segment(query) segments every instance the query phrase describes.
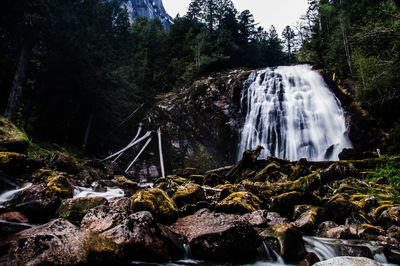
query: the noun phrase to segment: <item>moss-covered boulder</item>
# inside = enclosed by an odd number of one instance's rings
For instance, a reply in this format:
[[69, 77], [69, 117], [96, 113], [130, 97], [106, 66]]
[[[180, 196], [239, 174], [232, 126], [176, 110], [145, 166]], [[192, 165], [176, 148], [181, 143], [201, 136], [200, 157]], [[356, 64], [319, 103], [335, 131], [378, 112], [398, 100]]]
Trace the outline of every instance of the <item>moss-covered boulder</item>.
[[175, 203], [164, 191], [160, 189], [155, 188], [153, 189], [147, 189], [141, 190], [134, 194], [131, 199], [131, 212], [147, 211], [151, 212], [159, 221], [168, 224], [174, 222], [178, 217], [178, 211], [177, 207]]
[[24, 154], [12, 152], [0, 152], [0, 170], [10, 174], [18, 174], [23, 172], [25, 168], [26, 157]]
[[400, 226], [400, 206], [398, 205], [392, 205], [382, 209], [376, 212], [381, 214], [377, 215], [376, 215], [378, 223], [386, 228], [387, 228], [393, 225]]
[[74, 224], [79, 225], [82, 219], [90, 209], [100, 205], [105, 205], [109, 203], [105, 198], [101, 197], [91, 197], [89, 198], [79, 198], [63, 200], [60, 206], [57, 211], [58, 216], [67, 220]]
[[175, 169], [173, 170], [173, 174], [179, 176], [186, 178], [187, 178], [191, 175], [194, 175], [198, 173], [198, 170], [194, 168], [185, 168], [181, 169]]
[[296, 228], [289, 224], [281, 224], [272, 226], [260, 233], [261, 238], [262, 237], [269, 247], [274, 249], [277, 253], [281, 255], [285, 262], [290, 262], [297, 261], [304, 256], [306, 252], [303, 239], [301, 234]]
[[189, 178], [192, 182], [200, 185], [203, 185], [205, 177], [205, 175], [190, 175]]
[[219, 212], [237, 214], [242, 214], [259, 210], [261, 210], [261, 203], [260, 199], [256, 196], [249, 192], [237, 192], [230, 195], [217, 204], [216, 209]]
[[203, 189], [200, 185], [192, 183], [188, 183], [183, 186], [180, 186], [173, 196], [172, 198], [178, 207], [181, 207], [186, 204], [194, 204], [199, 201], [201, 201], [205, 199], [205, 194]]
[[0, 115], [0, 151], [5, 152], [11, 152], [26, 153], [29, 146], [29, 140], [27, 136], [22, 132], [13, 124], [7, 119]]
[[225, 180], [219, 175], [215, 173], [208, 173], [204, 178], [203, 185], [208, 185], [206, 186], [214, 187], [218, 185], [226, 183], [225, 182]]
[[[51, 165], [55, 170], [60, 171], [66, 172], [70, 174], [76, 174], [80, 171], [81, 167], [77, 159], [72, 156], [67, 156], [60, 152], [56, 152], [50, 155], [53, 159], [51, 163]], [[90, 170], [98, 170], [100, 169], [95, 169], [92, 167], [90, 167]], [[88, 167], [86, 164], [86, 168]]]
[[312, 174], [311, 173], [308, 167], [307, 167], [301, 163], [299, 163], [291, 169], [291, 172], [289, 176], [290, 180], [295, 180], [301, 177], [306, 176], [310, 174]]
[[57, 198], [64, 199], [71, 198], [73, 195], [73, 188], [66, 175], [62, 174], [56, 174], [58, 175], [53, 175], [48, 177], [46, 181], [46, 195], [51, 198]]
[[293, 211], [295, 205], [304, 204], [319, 205], [320, 201], [319, 197], [311, 193], [300, 192], [296, 191], [290, 191], [292, 192], [288, 192], [275, 196], [271, 197], [271, 210], [279, 213], [285, 216], [292, 216]]
[[344, 224], [345, 220], [352, 214], [357, 214], [359, 213], [361, 209], [355, 204], [350, 201], [349, 197], [345, 194], [341, 195], [342, 194], [337, 194], [330, 198], [323, 199], [326, 201], [323, 207], [324, 207], [324, 216], [328, 221], [328, 219], [333, 221], [339, 224]]
[[281, 167], [278, 163], [274, 162], [273, 162], [269, 164], [265, 167], [265, 168], [258, 172], [254, 178], [254, 181], [256, 182], [260, 182], [269, 181], [274, 182], [277, 180], [271, 180], [270, 175], [275, 172], [279, 172], [281, 168]]
[[175, 193], [179, 187], [179, 186], [176, 182], [163, 178], [161, 178], [157, 180], [154, 186], [154, 187], [162, 190], [167, 193], [168, 196], [172, 197]]

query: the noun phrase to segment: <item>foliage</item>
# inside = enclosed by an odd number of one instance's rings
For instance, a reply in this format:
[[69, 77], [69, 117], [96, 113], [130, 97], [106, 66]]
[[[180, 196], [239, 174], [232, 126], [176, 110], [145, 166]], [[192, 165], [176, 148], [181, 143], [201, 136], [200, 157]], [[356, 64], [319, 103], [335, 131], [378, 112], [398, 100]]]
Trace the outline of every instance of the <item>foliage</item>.
[[379, 177], [384, 177], [388, 179], [390, 184], [396, 188], [400, 188], [400, 158], [397, 156], [385, 156], [381, 158], [381, 162], [369, 175], [369, 179], [373, 181], [376, 181]]

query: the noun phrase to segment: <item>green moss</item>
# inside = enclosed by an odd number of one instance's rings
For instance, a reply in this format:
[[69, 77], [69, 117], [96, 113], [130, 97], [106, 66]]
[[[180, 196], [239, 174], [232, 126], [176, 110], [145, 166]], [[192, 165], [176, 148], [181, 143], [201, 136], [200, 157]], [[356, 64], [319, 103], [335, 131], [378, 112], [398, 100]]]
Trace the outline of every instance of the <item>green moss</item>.
[[249, 192], [237, 192], [230, 195], [217, 204], [216, 210], [219, 212], [239, 214], [261, 210], [261, 203], [260, 199], [256, 196]]
[[384, 156], [380, 158], [380, 162], [373, 171], [371, 171], [367, 178], [371, 181], [376, 181], [379, 177], [384, 177], [388, 179], [390, 185], [394, 187], [396, 190], [400, 190], [400, 157], [398, 156]]
[[275, 162], [271, 162], [273, 163], [268, 164], [265, 168], [258, 172], [254, 178], [254, 181], [259, 182], [270, 181], [269, 178], [268, 178], [271, 173], [276, 171], [280, 171], [281, 168], [280, 165]]
[[74, 224], [79, 225], [81, 220], [88, 211], [93, 208], [100, 205], [105, 205], [109, 203], [105, 198], [101, 197], [93, 197], [91, 198], [83, 198], [69, 199], [62, 201], [61, 205], [57, 211], [58, 216], [67, 220]]
[[14, 164], [22, 161], [26, 159], [26, 156], [23, 154], [12, 152], [0, 152], [0, 166], [6, 166], [4, 165]]
[[91, 232], [87, 232], [84, 243], [84, 247], [82, 251], [82, 255], [78, 259], [78, 264], [101, 265], [107, 265], [118, 264], [118, 257], [119, 249], [117, 245], [111, 240], [100, 234], [95, 233]]
[[51, 198], [58, 198], [62, 199], [71, 198], [73, 195], [73, 189], [71, 184], [68, 179], [65, 175], [55, 175], [57, 176], [51, 175], [53, 176], [48, 177], [46, 186], [47, 186], [45, 194]]
[[197, 202], [205, 199], [205, 194], [203, 190], [200, 185], [191, 183], [190, 183], [183, 186], [179, 187], [177, 191], [175, 193], [172, 198], [177, 205], [178, 206], [182, 206], [186, 204], [193, 204]]
[[171, 223], [177, 219], [177, 215], [178, 211], [177, 207], [175, 203], [165, 192], [160, 189], [154, 188], [156, 189], [147, 189], [141, 190], [137, 192], [132, 196], [131, 201], [131, 212], [145, 211], [149, 211], [157, 218], [162, 222]]
[[28, 147], [30, 142], [26, 134], [19, 130], [16, 126], [3, 116], [0, 116], [0, 151], [5, 151], [25, 153]]

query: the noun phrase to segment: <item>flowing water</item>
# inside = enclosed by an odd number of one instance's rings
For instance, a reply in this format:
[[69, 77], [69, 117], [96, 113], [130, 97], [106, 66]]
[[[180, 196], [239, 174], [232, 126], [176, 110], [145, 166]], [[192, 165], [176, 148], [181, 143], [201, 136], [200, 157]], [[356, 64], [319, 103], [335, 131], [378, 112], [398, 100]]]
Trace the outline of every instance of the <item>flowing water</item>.
[[32, 183], [27, 183], [23, 185], [22, 186], [22, 187], [12, 190], [8, 191], [5, 192], [0, 195], [0, 207], [2, 207], [2, 203], [6, 202], [7, 201], [12, 200], [18, 193], [18, 192], [23, 190], [28, 187], [32, 185]]
[[76, 186], [74, 189], [73, 194], [73, 198], [90, 197], [103, 197], [107, 199], [109, 199], [119, 197], [123, 197], [125, 194], [123, 190], [119, 188], [112, 188], [106, 187], [107, 190], [103, 192], [98, 192], [94, 191], [92, 187], [88, 188], [84, 187], [80, 187]]
[[275, 156], [294, 161], [304, 157], [310, 160], [337, 160], [342, 149], [352, 147], [347, 135], [344, 111], [339, 101], [326, 85], [321, 75], [317, 72], [312, 70], [310, 65], [299, 65], [295, 66], [286, 66], [274, 68], [267, 68], [252, 74], [245, 83], [248, 87], [242, 91], [242, 112], [246, 113], [246, 118], [240, 141], [238, 156], [238, 161], [245, 149], [254, 149], [259, 145], [264, 147], [260, 157]]

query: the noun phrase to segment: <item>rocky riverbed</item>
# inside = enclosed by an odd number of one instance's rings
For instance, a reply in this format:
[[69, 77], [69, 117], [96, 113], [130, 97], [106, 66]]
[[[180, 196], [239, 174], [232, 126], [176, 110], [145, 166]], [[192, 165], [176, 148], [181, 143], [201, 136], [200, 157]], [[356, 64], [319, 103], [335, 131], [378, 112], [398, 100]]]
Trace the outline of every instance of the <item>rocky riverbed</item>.
[[[194, 168], [176, 169], [172, 174], [144, 186], [122, 175], [117, 166], [93, 160], [82, 160], [59, 153], [52, 153], [45, 157], [30, 158], [27, 154], [28, 142], [24, 137], [8, 138], [3, 133], [0, 156], [0, 232], [0, 265], [87, 264], [129, 264], [133, 261], [163, 263], [191, 258], [190, 264], [201, 261], [231, 264], [246, 264], [261, 261], [279, 261], [291, 264], [310, 265], [326, 258], [315, 248], [309, 248], [312, 243], [320, 245], [305, 235], [324, 239], [353, 240], [341, 242], [334, 247], [336, 256], [358, 256], [373, 259], [383, 256], [390, 263], [400, 264], [399, 248], [400, 232], [400, 193], [384, 177], [375, 182], [367, 181], [366, 176], [382, 161], [373, 154], [364, 154], [364, 159], [333, 162], [311, 162], [304, 160], [293, 162], [273, 157], [258, 159], [259, 149], [254, 151], [246, 150], [239, 164], [205, 172], [200, 172]], [[375, 243], [376, 249], [362, 243]]]

